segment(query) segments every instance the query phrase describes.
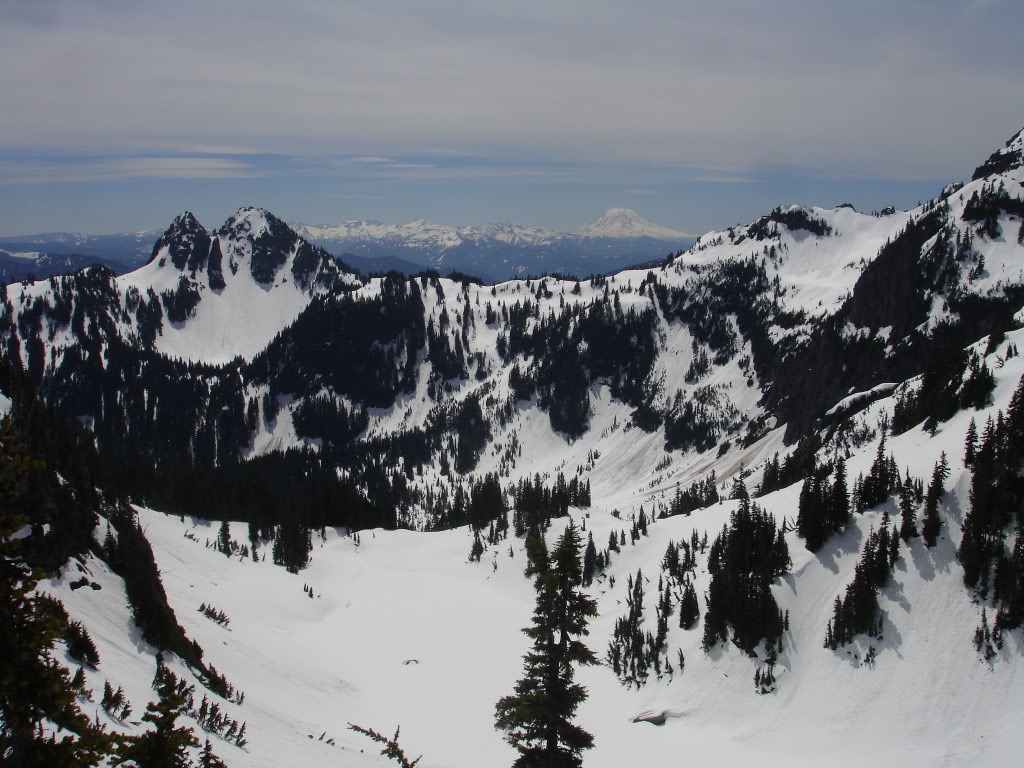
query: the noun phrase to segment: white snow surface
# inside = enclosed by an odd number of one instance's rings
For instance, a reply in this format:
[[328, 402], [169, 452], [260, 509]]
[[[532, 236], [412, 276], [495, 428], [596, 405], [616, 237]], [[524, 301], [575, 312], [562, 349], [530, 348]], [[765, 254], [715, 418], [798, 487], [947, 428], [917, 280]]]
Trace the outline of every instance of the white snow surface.
[[[281, 766], [388, 766], [371, 742], [345, 728], [350, 721], [390, 733], [400, 724], [402, 745], [427, 768], [463, 768], [509, 765], [515, 754], [493, 728], [493, 705], [513, 690], [529, 640], [518, 630], [529, 623], [534, 600], [521, 541], [511, 539], [489, 549], [479, 563], [466, 562], [472, 537], [466, 528], [443, 532], [363, 531], [357, 540], [338, 529], [315, 538], [311, 565], [297, 575], [253, 559], [229, 558], [205, 545], [216, 538], [218, 524], [140, 509], [140, 519], [157, 558], [168, 598], [186, 632], [246, 698], [242, 706], [221, 703], [231, 717], [246, 721], [249, 745], [242, 751], [214, 736], [214, 748], [233, 768]], [[918, 538], [903, 547], [891, 581], [880, 594], [885, 630], [874, 663], [865, 663], [866, 638], [836, 653], [821, 646], [833, 602], [851, 580], [863, 541], [881, 519], [881, 510], [868, 511], [812, 556], [791, 531], [787, 536], [794, 567], [772, 589], [790, 619], [773, 694], [755, 695], [752, 676], [761, 663], [728, 644], [705, 654], [700, 648], [702, 626], [686, 632], [669, 620], [669, 659], [683, 649], [686, 669], [637, 689], [624, 688], [605, 665], [581, 670], [578, 676], [590, 693], [576, 720], [595, 736], [595, 748], [583, 755], [587, 768], [618, 768], [626, 758], [640, 765], [673, 765], [685, 761], [774, 766], [1000, 766], [1017, 764], [1024, 741], [1019, 725], [1024, 706], [1024, 641], [1017, 630], [990, 664], [980, 658], [970, 641], [982, 609], [964, 588], [955, 552], [968, 502], [969, 476], [962, 464], [962, 444], [971, 417], [980, 423], [1006, 406], [1024, 371], [1024, 358], [1001, 361], [1009, 343], [1024, 344], [1024, 331], [1012, 332], [988, 360], [997, 380], [992, 407], [959, 413], [931, 436], [918, 427], [887, 441], [900, 467], [925, 479], [943, 451], [952, 468], [941, 507], [944, 525], [938, 545], [929, 551]], [[726, 488], [731, 476], [778, 445], [777, 433], [750, 449], [701, 459], [672, 478], [658, 474], [642, 434], [607, 424], [591, 509], [570, 512], [600, 545], [675, 485], [714, 469]], [[123, 686], [137, 714], [152, 697], [153, 652], [133, 629], [119, 579], [89, 557], [41, 586], [62, 598], [72, 616], [86, 624], [102, 655], [99, 671], [87, 672], [89, 687], [100, 692], [104, 680]], [[645, 626], [653, 630], [658, 566], [668, 541], [688, 538], [693, 528], [714, 538], [736, 504], [727, 500], [707, 509], [650, 524], [649, 535], [612, 558], [609, 575], [590, 588], [601, 613], [590, 625], [589, 645], [602, 658], [616, 618], [625, 613], [626, 577], [641, 567], [648, 580]], [[529, 459], [516, 469], [522, 475], [565, 463], [568, 446], [526, 411], [520, 431]], [[780, 520], [795, 518], [799, 484], [757, 500]], [[848, 459], [848, 479], [868, 470], [877, 447], [877, 435]], [[893, 407], [892, 396], [872, 403], [860, 417], [873, 426]], [[201, 602], [226, 612], [231, 625], [222, 628], [197, 612]], [[68, 588], [83, 568], [102, 590]], [[697, 595], [708, 589], [705, 555], [698, 560]], [[234, 523], [232, 538], [246, 542], [246, 525]], [[566, 522], [556, 519], [547, 537], [553, 542]], [[663, 727], [633, 720], [666, 715]], [[113, 727], [137, 732], [141, 726], [108, 722]]]

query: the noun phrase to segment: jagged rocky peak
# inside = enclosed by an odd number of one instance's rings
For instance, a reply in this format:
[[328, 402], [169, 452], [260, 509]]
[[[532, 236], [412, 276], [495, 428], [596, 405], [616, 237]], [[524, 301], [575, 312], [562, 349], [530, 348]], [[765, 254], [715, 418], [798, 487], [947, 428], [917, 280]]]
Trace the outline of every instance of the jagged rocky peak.
[[218, 231], [219, 239], [213, 243], [216, 251], [220, 245], [232, 271], [236, 272], [240, 264], [248, 260], [250, 273], [256, 282], [265, 285], [274, 283], [279, 271], [292, 259], [291, 273], [297, 284], [304, 290], [310, 289], [315, 280], [326, 288], [336, 280], [339, 274], [351, 271], [324, 250], [310, 243], [285, 222], [265, 209], [256, 207], [242, 207]]
[[248, 260], [252, 276], [258, 283], [265, 284], [272, 283], [277, 272], [287, 261], [300, 238], [289, 226], [265, 209], [254, 207], [243, 207], [227, 220], [218, 233], [227, 245], [227, 254], [234, 272], [240, 262]]
[[974, 172], [971, 180], [977, 180], [1004, 173], [1024, 165], [1024, 127], [1006, 142], [1005, 146], [995, 152], [980, 166]]
[[224, 224], [220, 229], [219, 234], [233, 240], [239, 240], [246, 239], [255, 241], [271, 237], [280, 236], [286, 233], [293, 238], [297, 236], [289, 226], [265, 209], [251, 206], [246, 206], [238, 209]]
[[210, 249], [210, 235], [190, 211], [186, 211], [176, 217], [154, 246], [151, 262], [159, 257], [167, 257], [175, 268], [181, 270], [187, 268], [193, 271], [203, 266]]

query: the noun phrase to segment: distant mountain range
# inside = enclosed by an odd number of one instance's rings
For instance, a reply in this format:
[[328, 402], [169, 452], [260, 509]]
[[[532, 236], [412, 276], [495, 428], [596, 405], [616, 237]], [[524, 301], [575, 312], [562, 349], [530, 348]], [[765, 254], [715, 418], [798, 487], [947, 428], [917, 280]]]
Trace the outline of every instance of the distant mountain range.
[[145, 263], [151, 255], [154, 244], [161, 233], [160, 229], [104, 235], [88, 235], [77, 233], [50, 233], [0, 238], [0, 284], [5, 284], [33, 276], [42, 278], [57, 274], [68, 274], [96, 264], [104, 264], [119, 273], [130, 271]]
[[427, 268], [446, 274], [461, 272], [479, 277], [489, 283], [532, 275], [555, 274], [577, 277], [608, 273], [663, 257], [688, 247], [696, 240], [691, 234], [657, 225], [628, 209], [614, 208], [573, 234], [511, 223], [499, 223], [478, 227], [452, 227], [419, 220], [397, 225], [358, 220], [330, 226], [292, 225], [298, 234], [341, 258], [358, 270], [369, 273], [393, 269], [408, 274]]
[[[614, 208], [573, 234], [510, 223], [452, 227], [419, 220], [395, 225], [357, 219], [336, 225], [291, 224], [296, 233], [341, 259], [363, 274], [397, 271], [407, 275], [430, 269], [446, 274], [459, 272], [476, 276], [487, 282], [498, 282], [516, 277], [556, 273], [576, 277], [604, 274], [662, 258], [690, 246], [696, 238], [690, 234], [660, 226], [627, 209]], [[73, 272], [99, 262], [119, 273], [130, 271], [150, 260], [159, 230], [96, 236], [66, 233], [52, 233], [0, 239], [0, 279], [6, 284], [32, 275], [39, 278]]]

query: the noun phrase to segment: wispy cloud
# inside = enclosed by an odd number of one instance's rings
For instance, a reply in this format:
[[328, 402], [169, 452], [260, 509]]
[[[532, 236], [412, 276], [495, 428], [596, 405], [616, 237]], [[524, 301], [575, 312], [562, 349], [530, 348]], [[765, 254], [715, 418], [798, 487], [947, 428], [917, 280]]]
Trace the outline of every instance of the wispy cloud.
[[703, 174], [690, 177], [693, 182], [722, 184], [754, 184], [759, 183], [759, 179], [752, 176], [739, 176], [719, 174]]
[[14, 185], [93, 182], [120, 179], [227, 179], [252, 177], [256, 173], [248, 163], [234, 159], [207, 157], [122, 157], [82, 160], [76, 158], [65, 161], [53, 160], [23, 162], [7, 160], [0, 163], [0, 185], [9, 186]]

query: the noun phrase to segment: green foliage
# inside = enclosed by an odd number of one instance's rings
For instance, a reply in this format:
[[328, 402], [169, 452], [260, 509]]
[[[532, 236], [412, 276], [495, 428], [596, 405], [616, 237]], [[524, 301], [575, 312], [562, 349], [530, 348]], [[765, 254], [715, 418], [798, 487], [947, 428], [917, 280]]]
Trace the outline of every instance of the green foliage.
[[574, 682], [576, 665], [589, 665], [597, 663], [595, 655], [579, 638], [588, 635], [587, 621], [597, 614], [596, 602], [579, 589], [582, 583], [581, 538], [578, 530], [571, 521], [549, 557], [537, 561], [535, 587], [537, 598], [532, 624], [523, 630], [532, 639], [532, 648], [524, 657], [524, 676], [516, 683], [515, 694], [501, 698], [496, 705], [496, 727], [506, 733], [506, 741], [518, 750], [520, 755], [514, 764], [517, 768], [544, 767], [577, 768], [582, 765], [581, 752], [593, 746], [593, 736], [572, 722], [575, 711], [587, 696], [586, 688]]

